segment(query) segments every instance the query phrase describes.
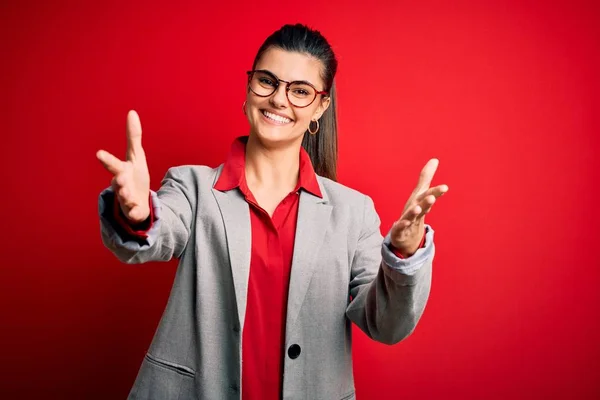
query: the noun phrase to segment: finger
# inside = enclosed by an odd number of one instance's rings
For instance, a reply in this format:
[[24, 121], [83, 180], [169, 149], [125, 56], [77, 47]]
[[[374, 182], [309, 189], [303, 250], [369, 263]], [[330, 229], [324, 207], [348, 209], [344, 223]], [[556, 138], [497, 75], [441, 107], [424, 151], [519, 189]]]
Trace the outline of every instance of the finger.
[[120, 174], [112, 178], [111, 185], [113, 190], [117, 195], [124, 203], [125, 205], [130, 206], [130, 194], [131, 192], [129, 188], [126, 184], [127, 178], [124, 174]]
[[134, 208], [137, 204], [134, 199], [134, 198], [131, 197], [131, 193], [129, 189], [124, 187], [125, 188], [120, 188], [117, 194], [122, 204], [126, 207], [130, 209], [130, 210]]
[[146, 219], [148, 214], [147, 213], [145, 217], [143, 213], [144, 213], [143, 208], [138, 206], [134, 206], [130, 211], [128, 217], [131, 221], [136, 222], [142, 222]]
[[429, 213], [436, 201], [436, 197], [434, 195], [430, 195], [426, 197], [425, 197], [420, 204], [422, 209], [421, 213], [418, 216], [418, 218], [422, 218], [425, 215]]
[[108, 171], [115, 175], [123, 171], [123, 162], [113, 155], [103, 150], [100, 150], [95, 154], [98, 159]]
[[439, 159], [433, 158], [428, 161], [421, 171], [417, 185], [416, 191], [419, 192], [423, 191], [429, 188], [431, 182], [439, 164]]
[[127, 160], [130, 161], [135, 157], [136, 153], [139, 153], [142, 148], [142, 129], [140, 120], [139, 116], [136, 111], [130, 110], [127, 117]]
[[436, 199], [440, 197], [448, 191], [449, 189], [447, 185], [439, 185], [437, 186], [429, 189], [417, 196], [416, 201], [420, 202], [427, 197], [431, 195], [433, 195]]
[[127, 177], [123, 174], [116, 175], [113, 179], [119, 188], [125, 186], [125, 182], [127, 181]]
[[411, 223], [420, 215], [422, 211], [422, 207], [418, 204], [412, 207], [411, 207], [401, 216], [400, 220], [405, 220], [410, 222]]
[[392, 228], [394, 228], [399, 232], [409, 227], [412, 223], [411, 221], [404, 219], [400, 219], [395, 222], [394, 223]]
[[129, 190], [125, 187], [121, 187], [118, 192], [118, 196], [122, 199], [123, 199], [126, 205], [128, 205], [129, 199]]

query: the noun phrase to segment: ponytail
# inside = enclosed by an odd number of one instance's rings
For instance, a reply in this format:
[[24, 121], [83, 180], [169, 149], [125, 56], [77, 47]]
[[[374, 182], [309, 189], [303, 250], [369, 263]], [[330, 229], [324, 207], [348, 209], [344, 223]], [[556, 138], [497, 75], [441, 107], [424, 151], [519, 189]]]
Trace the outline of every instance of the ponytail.
[[302, 145], [309, 155], [316, 174], [330, 179], [336, 182], [337, 178], [337, 161], [338, 153], [337, 130], [337, 108], [335, 80], [334, 79], [331, 88], [329, 91], [330, 103], [329, 107], [323, 114], [320, 120], [319, 126], [319, 130], [315, 135], [305, 131]]

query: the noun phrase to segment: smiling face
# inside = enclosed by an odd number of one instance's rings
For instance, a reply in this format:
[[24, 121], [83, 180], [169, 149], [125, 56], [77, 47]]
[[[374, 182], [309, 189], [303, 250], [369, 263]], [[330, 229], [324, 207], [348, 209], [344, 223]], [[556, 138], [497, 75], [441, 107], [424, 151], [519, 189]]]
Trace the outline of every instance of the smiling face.
[[[315, 100], [309, 106], [302, 108], [293, 106], [286, 95], [286, 84], [281, 81], [274, 93], [266, 97], [262, 97], [249, 90], [247, 92], [246, 114], [251, 127], [250, 135], [254, 135], [266, 146], [300, 144], [311, 120], [318, 120], [329, 105], [330, 100], [327, 96], [317, 95]], [[325, 91], [325, 84], [321, 77], [323, 66], [322, 62], [315, 58], [302, 53], [286, 51], [276, 47], [272, 47], [264, 52], [256, 64], [255, 70], [268, 71], [277, 78], [287, 82], [298, 81], [304, 81], [310, 83], [319, 91]], [[295, 92], [296, 96], [307, 96], [301, 87]], [[269, 85], [274, 83], [267, 79], [262, 79], [263, 84]], [[288, 96], [292, 99], [294, 89], [292, 87]], [[293, 103], [299, 104], [298, 100]]]

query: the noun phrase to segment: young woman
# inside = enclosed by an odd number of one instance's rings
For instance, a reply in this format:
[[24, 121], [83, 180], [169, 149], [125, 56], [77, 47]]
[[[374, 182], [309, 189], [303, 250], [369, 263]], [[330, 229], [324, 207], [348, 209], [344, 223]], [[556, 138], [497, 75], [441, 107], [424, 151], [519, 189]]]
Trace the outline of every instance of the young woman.
[[286, 25], [271, 35], [260, 48], [248, 76], [247, 95], [243, 110], [250, 124], [249, 135], [235, 140], [225, 163], [215, 169], [204, 166], [170, 167], [157, 192], [151, 191], [146, 157], [141, 142], [141, 126], [138, 115], [132, 110], [127, 119], [127, 157], [124, 162], [104, 151], [97, 152], [98, 159], [114, 176], [111, 187], [100, 193], [99, 204], [103, 243], [125, 264], [180, 259], [168, 304], [129, 396], [133, 399], [337, 399], [354, 399], [351, 351], [351, 321], [374, 340], [392, 345], [410, 335], [422, 314], [429, 295], [434, 251], [433, 230], [423, 221], [436, 199], [449, 189], [446, 185], [429, 187], [439, 161], [432, 159], [425, 165], [416, 188], [385, 239], [381, 236], [380, 221], [371, 198], [336, 182], [337, 143], [334, 78], [338, 64], [330, 46], [320, 33], [301, 25]]

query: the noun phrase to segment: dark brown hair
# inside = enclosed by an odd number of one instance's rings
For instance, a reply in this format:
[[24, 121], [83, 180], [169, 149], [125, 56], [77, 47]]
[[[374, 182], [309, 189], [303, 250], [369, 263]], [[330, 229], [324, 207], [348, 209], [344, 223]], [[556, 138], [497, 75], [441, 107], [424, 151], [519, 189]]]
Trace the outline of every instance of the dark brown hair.
[[285, 25], [268, 37], [259, 49], [253, 64], [253, 70], [264, 52], [270, 48], [275, 47], [287, 51], [303, 53], [311, 56], [321, 61], [324, 67], [322, 71], [322, 78], [331, 103], [319, 121], [320, 128], [317, 134], [313, 135], [307, 131], [304, 136], [302, 145], [309, 155], [316, 173], [333, 180], [337, 180], [337, 127], [335, 77], [337, 69], [337, 60], [331, 46], [319, 31], [313, 30], [301, 24]]

